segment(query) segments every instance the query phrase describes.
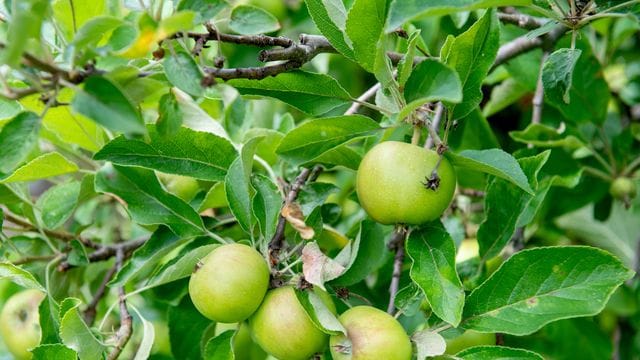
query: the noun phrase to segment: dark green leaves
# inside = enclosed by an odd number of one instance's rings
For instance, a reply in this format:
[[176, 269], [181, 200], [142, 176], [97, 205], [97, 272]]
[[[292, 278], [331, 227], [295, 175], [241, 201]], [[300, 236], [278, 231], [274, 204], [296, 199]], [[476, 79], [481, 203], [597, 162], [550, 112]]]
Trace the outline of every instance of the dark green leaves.
[[310, 15], [320, 32], [326, 37], [336, 50], [348, 58], [354, 59], [354, 55], [350, 40], [345, 32], [346, 24], [347, 11], [342, 0], [305, 0]]
[[232, 330], [227, 330], [213, 338], [208, 341], [206, 345], [205, 350], [204, 359], [209, 360], [234, 360], [235, 358], [233, 351], [233, 339], [235, 332]]
[[465, 296], [461, 283], [456, 271], [455, 262], [456, 249], [453, 240], [441, 223], [437, 220], [411, 232], [406, 244], [407, 253], [413, 261], [410, 273], [412, 280], [423, 290], [435, 314], [442, 319], [455, 327], [460, 323]]
[[567, 105], [570, 101], [570, 91], [572, 84], [574, 68], [581, 54], [581, 49], [559, 49], [550, 55], [545, 61], [542, 71], [542, 80], [544, 87], [544, 94], [547, 98], [547, 100], [554, 103], [558, 106], [563, 102]]
[[613, 291], [623, 282], [633, 275], [620, 261], [606, 252], [595, 248], [577, 247], [551, 247], [526, 250], [515, 254], [506, 262], [486, 281], [469, 295], [464, 311], [462, 327], [484, 332], [500, 332], [517, 335], [525, 335], [533, 332], [550, 322], [565, 318], [594, 315], [601, 311]]
[[356, 61], [366, 70], [370, 72], [374, 72], [377, 60], [378, 44], [383, 33], [387, 10], [387, 0], [355, 0], [348, 14], [346, 22], [346, 33], [352, 42]]
[[360, 226], [360, 230], [355, 240], [349, 242], [336, 258], [336, 261], [346, 264], [346, 270], [339, 276], [330, 282], [331, 285], [338, 286], [347, 286], [355, 284], [362, 280], [369, 274], [381, 266], [384, 259], [385, 245], [383, 227], [381, 225], [369, 220], [363, 220]]
[[239, 34], [250, 35], [273, 32], [280, 29], [280, 25], [276, 17], [263, 9], [249, 5], [238, 5], [232, 10], [229, 23], [228, 25], [230, 29]]
[[165, 224], [176, 233], [185, 236], [195, 235], [203, 233], [203, 223], [198, 213], [181, 199], [165, 191], [161, 186], [153, 171], [139, 168], [106, 165], [96, 174], [95, 186], [97, 191], [105, 193], [112, 193], [118, 196], [125, 202], [133, 220], [144, 225]]
[[374, 131], [380, 129], [379, 125], [368, 117], [357, 115], [350, 116], [344, 116], [318, 119], [309, 121], [301, 125], [287, 134], [282, 140], [277, 150], [278, 153], [294, 165], [298, 165], [311, 161], [332, 150], [338, 146], [354, 139], [365, 136], [372, 135]]
[[17, 115], [7, 124], [3, 127], [0, 133], [0, 162], [0, 175], [8, 173], [12, 170], [24, 160], [35, 145], [37, 141], [39, 128], [39, 118], [35, 113], [29, 112], [22, 112]]
[[481, 18], [466, 31], [450, 42], [445, 43], [441, 51], [441, 60], [457, 71], [463, 86], [463, 98], [461, 104], [447, 104], [455, 119], [464, 117], [476, 108], [482, 99], [481, 85], [494, 61], [499, 47], [499, 21], [495, 9], [490, 9]]
[[275, 233], [277, 221], [280, 214], [280, 209], [283, 199], [276, 185], [268, 177], [258, 174], [252, 180], [252, 184], [256, 191], [252, 201], [252, 210], [253, 214], [257, 220], [261, 233], [268, 242]]
[[201, 84], [203, 76], [198, 66], [193, 58], [189, 54], [182, 52], [177, 52], [169, 56], [164, 60], [163, 65], [167, 78], [170, 83], [189, 94], [195, 96], [200, 96], [203, 92], [203, 88]]
[[223, 180], [230, 165], [237, 156], [237, 152], [228, 140], [209, 133], [196, 131], [183, 127], [171, 136], [163, 136], [157, 132], [156, 127], [148, 126], [150, 142], [146, 143], [140, 140], [132, 140], [121, 136], [113, 140], [102, 148], [93, 158], [100, 160], [107, 160], [119, 165], [138, 166], [174, 174], [183, 175], [205, 180], [216, 181]]
[[201, 315], [192, 303], [189, 296], [184, 296], [178, 306], [169, 307], [168, 316], [169, 334], [170, 338], [171, 350], [173, 354], [180, 354], [180, 359], [191, 360], [202, 360], [201, 342], [205, 331], [213, 324], [210, 320]]
[[122, 132], [128, 134], [139, 134], [144, 133], [145, 129], [142, 118], [138, 110], [130, 100], [126, 96], [121, 89], [112, 82], [104, 77], [93, 76], [85, 80], [83, 90], [78, 92], [72, 102], [72, 106], [75, 111], [88, 117], [98, 123], [112, 130]]

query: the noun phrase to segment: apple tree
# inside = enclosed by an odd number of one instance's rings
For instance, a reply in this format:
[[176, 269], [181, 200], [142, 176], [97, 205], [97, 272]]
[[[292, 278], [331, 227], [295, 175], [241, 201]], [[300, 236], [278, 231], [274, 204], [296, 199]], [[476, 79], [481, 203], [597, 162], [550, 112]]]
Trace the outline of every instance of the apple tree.
[[279, 359], [283, 360], [328, 359], [640, 359], [640, 200], [640, 0], [4, 0], [0, 10], [0, 359]]

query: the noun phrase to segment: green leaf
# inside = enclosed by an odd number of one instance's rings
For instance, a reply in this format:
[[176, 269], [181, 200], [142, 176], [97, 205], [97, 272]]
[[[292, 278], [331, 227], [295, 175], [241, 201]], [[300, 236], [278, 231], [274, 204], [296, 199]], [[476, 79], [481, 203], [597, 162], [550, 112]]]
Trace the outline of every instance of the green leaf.
[[5, 279], [13, 282], [18, 285], [30, 289], [36, 289], [40, 290], [45, 291], [44, 287], [34, 278], [32, 274], [27, 271], [12, 264], [7, 262], [0, 262], [0, 279]]
[[0, 63], [9, 65], [13, 68], [17, 67], [23, 52], [32, 39], [39, 39], [41, 35], [41, 30], [44, 18], [49, 8], [49, 0], [24, 0], [8, 3], [11, 8], [11, 18], [8, 22], [8, 28], [6, 32], [6, 37], [5, 46], [1, 53]]
[[142, 339], [139, 344], [134, 360], [144, 360], [148, 359], [154, 344], [155, 336], [155, 329], [152, 323], [144, 318], [140, 313], [137, 308], [131, 305], [131, 307], [136, 314], [140, 320], [142, 324]]
[[[485, 260], [497, 255], [511, 239], [517, 227], [527, 225], [521, 223], [528, 205], [534, 198], [533, 193], [527, 193], [504, 180], [495, 179], [488, 184], [485, 200], [485, 218], [478, 230], [477, 237], [479, 245], [479, 254]], [[550, 153], [546, 151], [536, 156], [525, 158], [519, 160], [520, 165], [530, 180], [531, 187], [537, 190], [537, 177], [540, 170], [548, 160]]]
[[244, 95], [256, 95], [274, 98], [278, 99], [310, 115], [321, 115], [340, 106], [350, 104], [351, 96], [335, 79], [328, 75], [299, 71], [295, 71], [282, 73], [274, 77], [269, 77], [261, 80], [233, 79], [227, 82]]
[[68, 347], [76, 351], [81, 359], [97, 359], [102, 358], [102, 354], [108, 349], [97, 339], [82, 318], [79, 312], [80, 300], [73, 298], [67, 298], [61, 306], [60, 336], [64, 344]]
[[468, 348], [456, 354], [456, 357], [464, 360], [489, 360], [498, 359], [521, 360], [543, 360], [543, 357], [534, 352], [522, 349], [511, 348], [503, 346], [477, 346]]
[[238, 221], [241, 227], [247, 232], [251, 231], [253, 221], [251, 209], [250, 180], [245, 174], [243, 162], [241, 157], [238, 157], [231, 165], [225, 179], [225, 191], [227, 200], [231, 211]]
[[188, 277], [192, 274], [197, 263], [201, 260], [220, 244], [212, 244], [210, 245], [200, 246], [190, 251], [175, 261], [168, 263], [152, 278], [148, 281], [147, 287], [155, 287]]
[[326, 152], [313, 160], [314, 163], [322, 164], [329, 168], [333, 166], [343, 166], [349, 169], [357, 170], [360, 163], [362, 159], [362, 155], [358, 152], [350, 147], [346, 145], [342, 145]]
[[421, 39], [421, 30], [417, 30], [411, 33], [407, 41], [408, 42], [407, 49], [403, 57], [400, 61], [397, 66], [398, 70], [397, 81], [399, 86], [404, 87], [406, 83], [411, 75], [414, 69], [414, 60], [416, 48], [419, 44], [418, 43]]
[[422, 62], [415, 67], [404, 88], [404, 96], [408, 104], [402, 110], [398, 116], [399, 119], [404, 119], [412, 112], [419, 107], [429, 102], [444, 101], [450, 103], [459, 103], [462, 99], [462, 86], [457, 73], [449, 67], [437, 61], [428, 59]]
[[335, 314], [325, 303], [321, 297], [312, 290], [302, 290], [295, 289], [295, 294], [300, 304], [316, 327], [323, 332], [330, 335], [346, 334], [346, 330], [337, 318]]
[[348, 58], [356, 59], [351, 46], [351, 41], [345, 32], [346, 26], [347, 11], [344, 4], [341, 0], [305, 0], [310, 15], [316, 26], [325, 37], [326, 37], [336, 50]]
[[205, 349], [204, 360], [234, 360], [235, 358], [233, 350], [233, 339], [235, 334], [235, 330], [227, 330], [218, 335], [207, 342]]
[[137, 168], [105, 165], [98, 171], [95, 181], [96, 192], [113, 193], [123, 200], [127, 205], [127, 209], [134, 221], [143, 225], [165, 224], [174, 232], [183, 236], [197, 235], [204, 233], [204, 226], [198, 213], [181, 199], [165, 191], [161, 186], [153, 171]]
[[488, 117], [493, 115], [513, 104], [522, 98], [522, 97], [530, 92], [526, 86], [512, 78], [509, 78], [504, 81], [492, 89], [489, 101], [484, 106], [482, 110], [483, 116]]
[[85, 248], [81, 242], [77, 239], [73, 239], [69, 244], [71, 249], [67, 257], [67, 261], [70, 265], [75, 266], [84, 266], [88, 265], [90, 261], [89, 261], [87, 253]]
[[60, 27], [67, 38], [71, 38], [74, 33], [79, 33], [86, 24], [92, 19], [101, 15], [105, 10], [105, 1], [90, 2], [80, 1], [56, 0], [52, 0], [52, 5], [53, 13], [56, 24]]
[[85, 80], [83, 89], [77, 93], [72, 102], [72, 106], [75, 111], [114, 131], [120, 131], [127, 134], [139, 134], [144, 133], [145, 129], [142, 117], [130, 99], [128, 99], [121, 89], [112, 82], [106, 78], [98, 76], [92, 76]]
[[249, 5], [239, 5], [234, 7], [230, 16], [230, 20], [228, 25], [230, 29], [237, 33], [245, 35], [251, 35], [275, 32], [281, 28], [277, 18], [275, 16], [261, 8]]
[[266, 241], [270, 241], [275, 233], [278, 220], [283, 200], [277, 186], [268, 177], [258, 174], [251, 179], [253, 187], [256, 191], [252, 201], [252, 210], [253, 214], [257, 220], [261, 233]]
[[188, 54], [184, 52], [177, 52], [165, 58], [163, 65], [167, 78], [170, 83], [189, 94], [195, 96], [201, 96], [203, 92], [203, 88], [201, 84], [203, 76], [198, 66], [193, 58]]
[[525, 6], [531, 4], [532, 0], [432, 0], [426, 3], [421, 0], [396, 0], [391, 3], [391, 8], [389, 12], [389, 20], [387, 24], [386, 31], [391, 32], [402, 25], [406, 22], [430, 15], [443, 15], [456, 12], [469, 11], [483, 8], [507, 6]]
[[33, 356], [32, 360], [47, 360], [51, 359], [62, 360], [74, 360], [78, 359], [78, 355], [76, 351], [62, 344], [44, 344], [38, 346], [31, 350]]
[[582, 52], [580, 49], [559, 49], [548, 56], [543, 65], [542, 74], [542, 81], [544, 88], [544, 94], [548, 101], [560, 105], [563, 101], [566, 105], [570, 103], [570, 91], [572, 84], [575, 66]]
[[383, 32], [386, 19], [387, 9], [387, 0], [355, 0], [347, 16], [346, 23], [346, 33], [351, 41], [356, 61], [366, 70], [370, 72], [374, 72], [376, 58], [372, 55], [378, 52], [379, 41]]
[[156, 122], [156, 128], [158, 133], [163, 136], [172, 136], [179, 132], [181, 128], [183, 115], [178, 102], [173, 92], [170, 92], [162, 96], [159, 101], [159, 116]]
[[93, 157], [97, 160], [107, 160], [119, 165], [144, 167], [167, 173], [182, 175], [204, 180], [219, 181], [224, 179], [229, 168], [238, 155], [236, 150], [228, 140], [206, 132], [201, 132], [182, 127], [178, 132], [171, 136], [162, 136], [153, 125], [147, 127], [149, 134], [149, 143], [140, 140], [128, 139], [123, 136], [118, 137], [107, 144]]
[[169, 36], [178, 32], [183, 31], [190, 30], [194, 25], [194, 20], [196, 16], [195, 12], [187, 10], [175, 12], [169, 16], [162, 19], [158, 24], [157, 37], [163, 39]]
[[36, 205], [41, 211], [42, 217], [42, 221], [47, 228], [52, 229], [58, 228], [70, 217], [78, 202], [78, 197], [80, 194], [80, 182], [76, 181], [72, 181], [67, 183], [52, 186], [39, 197]]
[[537, 248], [522, 251], [515, 254], [508, 260], [488, 279], [470, 294], [465, 305], [462, 327], [483, 332], [499, 332], [516, 335], [524, 335], [532, 333], [550, 322], [566, 318], [595, 315], [601, 311], [612, 293], [621, 283], [632, 277], [634, 273], [628, 269], [616, 258], [605, 251], [590, 247], [573, 246]]
[[455, 166], [466, 168], [495, 176], [508, 181], [519, 187], [526, 192], [532, 194], [533, 192], [526, 176], [515, 158], [502, 150], [497, 149], [477, 150], [465, 150], [457, 154], [449, 153], [450, 159]]
[[438, 356], [444, 354], [446, 348], [446, 344], [445, 340], [439, 333], [428, 330], [424, 330], [418, 331], [411, 336], [412, 342], [416, 345], [417, 355], [417, 359], [424, 359], [428, 357]]
[[[57, 344], [61, 342], [59, 335], [59, 324], [60, 320], [59, 315], [59, 305], [54, 303], [53, 302], [50, 295], [43, 298], [38, 308], [39, 316], [39, 322], [41, 333], [40, 345], [49, 344]], [[43, 359], [47, 360], [47, 358]]]
[[229, 140], [229, 136], [219, 122], [214, 119], [206, 112], [187, 94], [179, 89], [175, 87], [170, 90], [175, 97], [182, 115], [183, 123], [184, 126], [197, 131], [201, 131], [210, 133]]
[[100, 16], [93, 18], [83, 25], [75, 35], [73, 39], [73, 43], [77, 49], [77, 50], [82, 51], [89, 47], [95, 47], [102, 39], [104, 35], [109, 33], [118, 27], [124, 24], [123, 20], [109, 16]]
[[212, 19], [215, 15], [223, 9], [227, 7], [228, 4], [223, 0], [181, 0], [178, 5], [177, 8], [178, 11], [187, 10], [193, 10], [196, 14], [195, 23], [203, 23], [207, 21]]
[[78, 166], [64, 157], [60, 153], [54, 152], [41, 155], [15, 170], [14, 172], [0, 181], [3, 183], [30, 181], [57, 176], [78, 171]]
[[329, 282], [332, 286], [349, 286], [358, 283], [380, 267], [384, 260], [384, 255], [386, 251], [384, 236], [383, 226], [370, 220], [365, 220], [361, 222], [359, 231], [357, 237], [346, 245], [336, 258], [338, 262], [345, 264], [346, 271], [335, 279]]
[[164, 257], [174, 250], [192, 239], [193, 238], [183, 238], [176, 235], [167, 228], [161, 225], [141, 247], [135, 250], [130, 259], [116, 274], [109, 284], [111, 287], [122, 286], [126, 284], [133, 279], [138, 277], [142, 274], [149, 274], [153, 268], [160, 264]]
[[0, 144], [3, 144], [0, 148], [0, 175], [8, 173], [23, 161], [24, 161], [37, 142], [39, 127], [39, 117], [35, 113], [29, 112], [22, 112], [17, 115], [5, 125], [0, 133]]
[[495, 9], [490, 9], [474, 24], [466, 31], [458, 36], [451, 42], [443, 46], [441, 56], [442, 61], [457, 71], [463, 86], [463, 98], [461, 103], [457, 104], [446, 103], [454, 119], [460, 119], [467, 115], [479, 105], [483, 97], [481, 90], [482, 83], [485, 79], [495, 59], [499, 46], [500, 31], [498, 17]]
[[455, 327], [460, 323], [465, 299], [464, 291], [456, 270], [455, 262], [456, 248], [453, 240], [440, 221], [435, 221], [411, 232], [406, 242], [406, 250], [412, 261], [410, 273], [411, 279], [424, 291], [433, 311], [437, 316]]
[[540, 147], [561, 147], [570, 150], [574, 150], [585, 146], [583, 142], [575, 136], [564, 133], [559, 133], [557, 129], [543, 124], [533, 123], [526, 126], [528, 127], [521, 131], [515, 131], [509, 132], [509, 136], [516, 141], [527, 144], [531, 144]]
[[180, 358], [186, 360], [202, 360], [201, 341], [206, 330], [211, 326], [212, 322], [208, 319], [201, 315], [192, 303], [189, 296], [184, 296], [178, 306], [169, 307], [168, 314], [168, 321], [171, 350], [172, 354], [179, 354]]
[[340, 145], [361, 137], [372, 135], [375, 130], [379, 130], [380, 126], [374, 121], [367, 117], [359, 115], [333, 117], [317, 119], [306, 122], [290, 132], [283, 138], [276, 152], [294, 165], [298, 165], [315, 159]]

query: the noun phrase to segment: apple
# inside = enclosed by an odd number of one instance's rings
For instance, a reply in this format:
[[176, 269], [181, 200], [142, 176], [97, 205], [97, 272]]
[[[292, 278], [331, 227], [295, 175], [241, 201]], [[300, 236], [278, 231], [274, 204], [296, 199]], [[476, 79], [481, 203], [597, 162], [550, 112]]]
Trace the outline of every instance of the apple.
[[447, 159], [443, 157], [437, 169], [437, 174], [440, 180], [438, 186], [434, 189], [428, 188], [425, 184], [435, 168], [440, 156], [434, 151], [406, 143], [393, 141], [388, 141], [379, 144], [372, 148], [364, 157], [357, 172], [356, 187], [358, 198], [365, 211], [376, 221], [383, 224], [394, 224], [399, 223], [417, 225], [439, 218], [452, 200], [456, 185], [456, 176], [453, 168]]
[[217, 322], [230, 323], [243, 321], [253, 314], [260, 305], [268, 288], [270, 275], [268, 265], [259, 252], [249, 246], [241, 244], [227, 244], [216, 248], [199, 262], [189, 281], [189, 293], [195, 307], [206, 317]]
[[[254, 341], [264, 350], [271, 355], [279, 359], [294, 360], [307, 360], [314, 354], [324, 350], [328, 342], [328, 336], [315, 326], [296, 297], [294, 290], [291, 285], [271, 290], [267, 293], [261, 306], [249, 320], [249, 325]], [[331, 311], [335, 313], [335, 306], [328, 295], [320, 291], [315, 291]]]
[[375, 360], [379, 359], [392, 360], [410, 360], [412, 356], [412, 347], [409, 337], [400, 323], [390, 315], [383, 311], [370, 306], [356, 306], [343, 313], [339, 319], [347, 331], [347, 336], [341, 335], [330, 336], [330, 350], [334, 360]]
[[485, 345], [496, 345], [496, 337], [494, 333], [482, 333], [471, 330], [467, 330], [462, 334], [454, 338], [445, 340], [447, 344], [445, 354], [455, 354], [461, 351], [471, 347]]
[[627, 201], [636, 197], [637, 193], [637, 186], [635, 182], [631, 179], [626, 177], [617, 177], [611, 184], [609, 191], [612, 196], [617, 199]]
[[38, 308], [40, 303], [44, 298], [45, 294], [38, 290], [30, 289], [15, 294], [6, 301], [0, 313], [0, 334], [8, 349], [16, 359], [31, 359], [32, 355], [29, 350], [35, 347], [40, 343], [41, 331], [39, 323], [39, 312]]
[[158, 177], [165, 188], [169, 192], [187, 202], [191, 201], [196, 195], [200, 190], [198, 181], [193, 178], [185, 176], [170, 174], [158, 173]]

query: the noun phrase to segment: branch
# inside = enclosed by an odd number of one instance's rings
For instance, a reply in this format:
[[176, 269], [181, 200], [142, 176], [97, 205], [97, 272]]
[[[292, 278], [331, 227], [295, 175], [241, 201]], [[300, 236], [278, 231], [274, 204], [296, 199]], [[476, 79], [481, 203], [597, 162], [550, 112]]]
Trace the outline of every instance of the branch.
[[[125, 256], [127, 256], [136, 249], [143, 245], [147, 240], [147, 238], [141, 238], [139, 239], [133, 240], [126, 242], [116, 244], [104, 245], [99, 245], [99, 248], [95, 251], [88, 255], [89, 262], [97, 262], [107, 260], [117, 255], [119, 251], [122, 251]], [[66, 260], [58, 265], [58, 271], [64, 272], [75, 266], [69, 264]]]
[[[118, 287], [120, 314], [120, 326], [115, 335], [116, 344], [115, 345], [115, 349], [108, 355], [107, 360], [113, 360], [117, 359], [129, 340], [132, 334], [132, 317], [127, 308], [126, 301], [126, 296], [124, 287]], [[122, 267], [124, 259], [124, 253], [121, 249], [117, 251], [116, 258], [116, 267], [118, 270]]]
[[546, 23], [541, 19], [540, 19], [527, 15], [518, 12], [514, 9], [508, 9], [504, 12], [498, 13], [498, 17], [502, 22], [510, 24], [515, 25], [524, 29], [531, 30], [537, 29]]
[[438, 135], [438, 131], [442, 117], [444, 113], [444, 107], [442, 102], [438, 102], [437, 106], [436, 104], [435, 114], [433, 118], [428, 125], [427, 128], [429, 132], [429, 136], [426, 141], [424, 147], [426, 149], [430, 149], [433, 145], [440, 146], [442, 143], [442, 141]]
[[113, 267], [109, 269], [98, 288], [92, 300], [84, 311], [84, 319], [87, 325], [91, 326], [94, 322], [97, 311], [97, 307], [100, 301], [106, 293], [107, 284], [112, 278], [118, 269], [118, 264], [116, 263]]
[[352, 115], [356, 113], [360, 107], [362, 103], [367, 101], [374, 96], [381, 87], [381, 83], [378, 82], [370, 88], [357, 98], [357, 101], [353, 102], [349, 109], [345, 113], [345, 115]]
[[543, 36], [534, 38], [530, 38], [526, 35], [517, 38], [503, 45], [499, 48], [498, 53], [493, 66], [493, 69], [500, 65], [517, 56], [539, 47], [545, 46], [545, 44], [554, 44], [570, 29], [563, 25], [558, 25], [549, 32], [549, 33]]
[[549, 52], [545, 50], [541, 59], [539, 70], [538, 78], [534, 96], [532, 100], [533, 107], [531, 123], [536, 124], [542, 123], [541, 122], [543, 105], [544, 101], [544, 88], [542, 79], [543, 67], [546, 60], [549, 54]]
[[389, 244], [389, 248], [395, 252], [393, 271], [389, 291], [390, 296], [387, 313], [393, 314], [396, 308], [395, 303], [395, 298], [398, 291], [405, 253], [405, 240], [407, 233], [407, 229], [403, 227], [398, 227], [394, 233], [393, 237]]

